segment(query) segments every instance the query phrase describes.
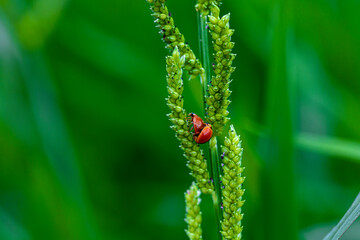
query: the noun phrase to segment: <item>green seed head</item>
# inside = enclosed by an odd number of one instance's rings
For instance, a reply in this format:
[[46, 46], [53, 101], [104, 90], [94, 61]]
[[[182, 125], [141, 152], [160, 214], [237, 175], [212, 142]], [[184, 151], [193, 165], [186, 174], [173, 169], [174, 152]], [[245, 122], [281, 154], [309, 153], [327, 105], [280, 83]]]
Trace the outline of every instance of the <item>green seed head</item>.
[[224, 210], [223, 219], [221, 223], [222, 233], [225, 239], [241, 239], [241, 233], [242, 229], [241, 222], [243, 215], [241, 212], [241, 208], [244, 203], [242, 199], [244, 192], [242, 185], [245, 179], [245, 178], [240, 175], [243, 171], [241, 164], [242, 151], [240, 137], [236, 133], [232, 124], [230, 128], [228, 137], [225, 137], [224, 146], [222, 146], [223, 170], [224, 174], [221, 178], [223, 186], [222, 197], [223, 208]]
[[177, 47], [181, 55], [186, 57], [184, 65], [184, 69], [194, 78], [198, 75], [204, 72], [204, 70], [200, 62], [196, 57], [192, 50], [190, 49], [189, 45], [185, 43], [185, 39], [183, 35], [175, 25], [172, 17], [165, 4], [166, 0], [147, 0], [151, 5], [152, 15], [155, 19], [156, 27], [160, 29], [160, 33], [163, 37], [163, 40], [166, 44], [166, 48], [172, 50]]
[[183, 99], [182, 95], [183, 91], [183, 81], [182, 79], [183, 67], [186, 61], [185, 56], [181, 56], [180, 50], [176, 46], [171, 56], [166, 58], [168, 76], [167, 77], [168, 93], [170, 95], [166, 98], [167, 104], [171, 111], [169, 115], [168, 114], [170, 121], [174, 124], [170, 127], [175, 130], [176, 136], [179, 140], [181, 144], [180, 146], [184, 151], [184, 156], [189, 161], [187, 165], [191, 171], [190, 173], [197, 181], [198, 186], [203, 193], [211, 193], [213, 190], [213, 185], [210, 179], [206, 161], [198, 144], [195, 143], [191, 134], [186, 112], [183, 106]]
[[230, 29], [229, 26], [230, 14], [225, 15], [221, 18], [219, 18], [220, 10], [216, 4], [211, 7], [211, 14], [209, 17], [209, 27], [213, 42], [213, 46], [215, 51], [214, 56], [215, 62], [213, 65], [213, 70], [215, 74], [212, 78], [211, 83], [208, 88], [209, 95], [207, 97], [206, 101], [208, 106], [207, 111], [208, 113], [206, 121], [213, 125], [214, 135], [221, 135], [224, 126], [229, 121], [227, 108], [230, 102], [227, 98], [229, 97], [231, 92], [229, 88], [231, 73], [236, 69], [231, 66], [236, 54], [231, 53], [234, 43], [230, 41], [234, 30]]
[[221, 0], [198, 0], [196, 5], [195, 6], [196, 10], [199, 11], [200, 11], [201, 15], [205, 16], [209, 14], [210, 8], [214, 5], [219, 6], [221, 4]]
[[201, 228], [202, 218], [200, 210], [200, 200], [201, 202], [200, 195], [201, 193], [196, 184], [193, 182], [190, 188], [185, 194], [186, 212], [186, 216], [185, 221], [188, 225], [188, 229], [186, 230], [185, 230], [190, 240], [197, 240], [202, 239], [202, 230]]

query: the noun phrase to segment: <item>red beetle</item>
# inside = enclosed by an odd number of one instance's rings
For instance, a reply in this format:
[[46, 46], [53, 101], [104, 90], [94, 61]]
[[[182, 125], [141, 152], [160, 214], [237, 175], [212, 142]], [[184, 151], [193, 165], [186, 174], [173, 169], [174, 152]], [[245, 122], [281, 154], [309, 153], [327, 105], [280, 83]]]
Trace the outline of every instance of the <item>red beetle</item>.
[[206, 125], [200, 117], [193, 113], [188, 114], [191, 116], [194, 130], [193, 136], [195, 141], [196, 142], [200, 144], [206, 143], [207, 142], [211, 139], [213, 131], [212, 132], [212, 127], [211, 125], [206, 123]]
[[201, 131], [205, 126], [205, 124], [201, 118], [195, 114], [193, 113], [188, 114], [190, 115], [193, 126], [192, 128], [194, 128], [194, 133], [195, 135], [199, 135]]
[[208, 142], [211, 138], [213, 133], [212, 128], [213, 127], [209, 124], [206, 124], [206, 125], [201, 131], [199, 135], [194, 135], [194, 139], [197, 143], [202, 144]]

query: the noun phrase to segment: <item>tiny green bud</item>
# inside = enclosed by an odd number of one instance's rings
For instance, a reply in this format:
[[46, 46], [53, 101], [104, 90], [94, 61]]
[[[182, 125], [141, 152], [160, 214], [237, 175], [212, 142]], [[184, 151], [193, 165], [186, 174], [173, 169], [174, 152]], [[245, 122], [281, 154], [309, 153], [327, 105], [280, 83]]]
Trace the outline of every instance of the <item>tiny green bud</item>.
[[217, 25], [218, 19], [213, 16], [210, 15], [208, 18], [210, 22], [211, 23], [215, 25], [216, 23]]
[[214, 31], [216, 33], [220, 34], [222, 30], [220, 26], [216, 25], [215, 24], [213, 32]]
[[176, 112], [180, 113], [182, 110], [183, 109], [179, 106], [176, 106], [175, 109]]
[[170, 31], [172, 28], [172, 26], [170, 25], [166, 25], [162, 28], [166, 31]]
[[170, 37], [169, 35], [166, 39], [171, 42], [175, 42], [176, 41], [176, 37], [172, 35]]
[[217, 19], [219, 16], [220, 12], [220, 8], [218, 6], [214, 5], [211, 9], [211, 12], [212, 16], [216, 17]]
[[198, 69], [194, 69], [190, 72], [194, 75], [198, 75], [200, 72], [200, 70]]
[[164, 14], [160, 14], [159, 18], [162, 20], [165, 20], [167, 16]]
[[[195, 60], [194, 59], [190, 59], [188, 62], [188, 64], [193, 65], [195, 64]], [[184, 54], [184, 56], [185, 56], [185, 55]]]
[[213, 29], [214, 29], [214, 28], [211, 30], [215, 32], [212, 32], [212, 36], [213, 40], [215, 40], [221, 37], [221, 35], [216, 33]]
[[225, 25], [222, 27], [226, 27], [224, 26], [229, 22], [230, 18], [230, 13], [229, 13], [225, 15], [221, 18], [222, 23], [223, 21]]

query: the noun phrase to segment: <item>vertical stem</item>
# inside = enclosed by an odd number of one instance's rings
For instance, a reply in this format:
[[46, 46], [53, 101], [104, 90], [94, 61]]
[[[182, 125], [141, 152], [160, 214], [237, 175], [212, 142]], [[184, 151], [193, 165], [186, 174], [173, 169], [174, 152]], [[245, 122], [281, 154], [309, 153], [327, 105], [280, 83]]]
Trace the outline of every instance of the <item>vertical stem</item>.
[[[221, 203], [220, 175], [220, 164], [218, 150], [216, 135], [209, 141], [210, 161], [209, 165], [210, 167], [210, 175], [214, 182], [214, 188], [215, 190], [212, 195], [216, 217], [217, 225], [218, 238], [222, 239], [221, 232], [220, 234], [221, 226], [220, 222], [222, 214]], [[207, 17], [206, 15], [202, 15], [198, 12], [199, 41], [200, 47], [200, 54], [203, 65], [205, 70], [203, 74], [201, 74], [201, 81], [203, 90], [203, 94], [205, 115], [206, 115], [206, 98], [208, 86], [210, 83], [211, 74], [210, 61], [209, 47], [207, 27], [206, 28]]]
[[214, 191], [212, 196], [217, 219], [219, 239], [221, 239], [221, 233], [220, 235], [221, 226], [220, 222], [222, 218], [221, 197], [220, 176], [220, 165], [218, 149], [216, 136], [212, 137], [212, 138], [209, 143], [210, 153], [210, 161], [213, 163], [209, 164], [212, 166], [211, 171], [212, 178], [214, 179], [214, 185], [215, 191]]
[[290, 25], [289, 16], [291, 12], [291, 1], [277, 0], [274, 6], [274, 18], [272, 50], [269, 61], [269, 73], [267, 91], [267, 123], [269, 130], [269, 137], [267, 140], [267, 149], [265, 153], [267, 158], [266, 165], [264, 169], [264, 206], [266, 210], [265, 221], [266, 221], [265, 228], [268, 238], [275, 239], [298, 239], [297, 224], [297, 211], [295, 189], [294, 162], [295, 162], [294, 147], [294, 129], [293, 102], [290, 100], [293, 95], [291, 86], [292, 80], [288, 74], [287, 69], [288, 54], [287, 47], [289, 43], [289, 29]]
[[210, 81], [211, 74], [210, 61], [209, 52], [208, 37], [208, 33], [206, 28], [207, 16], [202, 16], [199, 11], [198, 14], [198, 22], [199, 32], [200, 56], [205, 70], [203, 74], [201, 74], [201, 80], [203, 91], [204, 102], [204, 106], [206, 106], [205, 99], [205, 97], [207, 93], [208, 85]]

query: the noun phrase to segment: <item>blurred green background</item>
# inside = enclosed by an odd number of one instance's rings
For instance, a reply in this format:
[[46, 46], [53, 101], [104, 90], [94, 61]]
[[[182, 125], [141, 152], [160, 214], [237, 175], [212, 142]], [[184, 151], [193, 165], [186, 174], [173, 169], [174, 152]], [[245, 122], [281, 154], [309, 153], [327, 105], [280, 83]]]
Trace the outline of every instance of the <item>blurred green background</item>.
[[[169, 111], [166, 106], [165, 57], [167, 53], [150, 14], [149, 5], [145, 0], [126, 1], [122, 0], [0, 0], [0, 239], [186, 239], [184, 217], [184, 193], [192, 181], [166, 115]], [[231, 25], [236, 31], [234, 35], [236, 59], [233, 64], [238, 68], [233, 75], [230, 111], [231, 121], [241, 135], [244, 151], [243, 164], [246, 168], [244, 233], [244, 239], [321, 239], [343, 215], [360, 190], [360, 2], [356, 0], [291, 0], [287, 1], [243, 0], [225, 0], [221, 11], [222, 15], [231, 11]], [[168, 5], [176, 23], [197, 55], [198, 51], [196, 17], [193, 0], [179, 1], [171, 0]], [[200, 83], [196, 80], [185, 82], [186, 110], [202, 114], [202, 100]], [[215, 240], [215, 219], [210, 196], [203, 196], [204, 240]], [[360, 223], [358, 219], [342, 239], [360, 239]]]

